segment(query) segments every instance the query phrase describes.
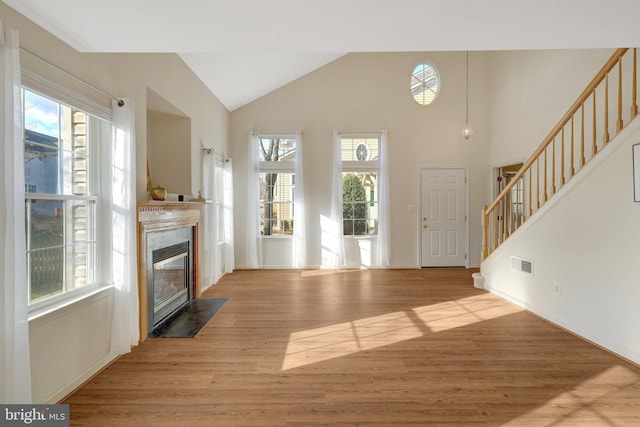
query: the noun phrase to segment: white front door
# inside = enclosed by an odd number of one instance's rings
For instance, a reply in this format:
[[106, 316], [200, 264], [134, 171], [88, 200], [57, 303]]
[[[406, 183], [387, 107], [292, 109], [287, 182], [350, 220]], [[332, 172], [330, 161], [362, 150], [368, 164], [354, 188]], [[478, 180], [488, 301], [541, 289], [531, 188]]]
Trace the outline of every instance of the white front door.
[[421, 169], [421, 209], [420, 213], [421, 247], [421, 267], [457, 267], [466, 265], [466, 205], [466, 173], [465, 169], [455, 169]]

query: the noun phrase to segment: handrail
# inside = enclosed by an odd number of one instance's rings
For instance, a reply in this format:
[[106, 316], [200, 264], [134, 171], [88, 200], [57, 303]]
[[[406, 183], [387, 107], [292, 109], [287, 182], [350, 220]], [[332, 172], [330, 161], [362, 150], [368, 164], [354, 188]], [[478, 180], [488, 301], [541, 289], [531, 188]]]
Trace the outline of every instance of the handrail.
[[524, 174], [527, 169], [532, 165], [554, 139], [558, 134], [592, 94], [595, 88], [603, 81], [606, 76], [617, 64], [620, 58], [627, 52], [628, 48], [622, 48], [617, 50], [600, 71], [589, 84], [563, 117], [542, 142], [536, 150], [524, 164], [519, 171], [513, 178], [510, 183], [500, 194], [493, 203], [487, 210], [493, 210], [499, 202], [509, 191]]
[[[597, 138], [597, 124], [603, 127], [602, 147], [609, 142], [609, 74], [618, 66], [617, 85], [617, 113], [615, 128], [616, 133], [621, 131], [624, 126], [622, 109], [623, 101], [623, 72], [622, 59], [630, 49], [621, 48], [616, 50], [560, 120], [489, 207], [484, 206], [482, 212], [482, 256], [483, 260], [549, 199], [548, 190], [552, 197], [566, 182], [565, 164], [570, 159], [569, 179], [576, 174], [575, 156], [574, 121], [580, 121], [580, 127], [578, 131], [580, 137], [579, 170], [586, 164], [585, 149], [585, 120], [591, 120], [591, 129], [592, 145], [589, 161], [599, 152]], [[631, 100], [629, 121], [638, 115], [637, 93], [637, 53], [634, 47], [630, 86]], [[512, 202], [510, 195], [514, 192], [514, 188], [522, 192], [522, 198]], [[585, 106], [591, 99], [592, 118], [585, 118]], [[565, 146], [565, 129], [570, 123], [570, 147]], [[604, 93], [601, 100], [595, 96], [604, 80], [605, 84]], [[558, 137], [561, 142], [560, 164], [557, 160], [556, 149]], [[603, 117], [600, 123], [597, 108], [599, 99], [602, 104]], [[547, 152], [551, 145], [551, 169], [549, 170]], [[540, 187], [541, 172], [543, 175], [543, 192], [541, 200]], [[524, 209], [528, 199], [528, 211]], [[540, 173], [541, 156], [543, 165]], [[512, 210], [515, 202], [517, 211]], [[490, 227], [494, 233], [489, 235]], [[526, 191], [528, 198], [523, 197]], [[529, 179], [525, 180], [527, 173]]]

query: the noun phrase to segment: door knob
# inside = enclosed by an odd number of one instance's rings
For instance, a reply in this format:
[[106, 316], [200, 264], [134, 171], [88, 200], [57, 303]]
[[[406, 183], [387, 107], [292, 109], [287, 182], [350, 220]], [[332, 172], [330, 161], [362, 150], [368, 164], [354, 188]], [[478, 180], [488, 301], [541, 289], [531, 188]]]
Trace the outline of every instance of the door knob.
[[425, 224], [424, 226], [423, 224], [423, 228], [426, 229], [429, 227]]

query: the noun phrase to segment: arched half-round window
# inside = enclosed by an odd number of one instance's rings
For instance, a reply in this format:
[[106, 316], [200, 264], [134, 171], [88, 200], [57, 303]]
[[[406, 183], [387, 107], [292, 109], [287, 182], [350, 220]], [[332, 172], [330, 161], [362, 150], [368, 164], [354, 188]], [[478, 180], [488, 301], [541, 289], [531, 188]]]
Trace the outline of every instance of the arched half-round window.
[[419, 105], [428, 105], [434, 102], [438, 95], [440, 90], [440, 78], [436, 69], [432, 64], [424, 63], [415, 67], [412, 73], [411, 80], [411, 92], [414, 99]]

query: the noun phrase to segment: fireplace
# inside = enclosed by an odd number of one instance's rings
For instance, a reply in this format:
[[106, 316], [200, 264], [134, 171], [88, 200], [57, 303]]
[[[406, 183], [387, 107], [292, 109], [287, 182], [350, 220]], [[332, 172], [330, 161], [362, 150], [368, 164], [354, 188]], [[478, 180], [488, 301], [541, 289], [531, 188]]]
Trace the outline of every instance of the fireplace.
[[202, 204], [193, 202], [162, 202], [151, 201], [138, 203], [138, 277], [140, 309], [140, 340], [146, 339], [151, 332], [192, 299], [199, 297], [198, 274], [198, 226]]
[[[148, 267], [148, 277], [147, 281], [149, 304], [148, 326], [150, 332], [177, 311], [190, 300], [193, 294], [192, 290], [191, 233], [191, 228], [181, 228], [173, 230], [151, 233], [148, 238], [148, 246], [149, 256], [152, 261]], [[174, 240], [180, 242], [171, 244]]]

